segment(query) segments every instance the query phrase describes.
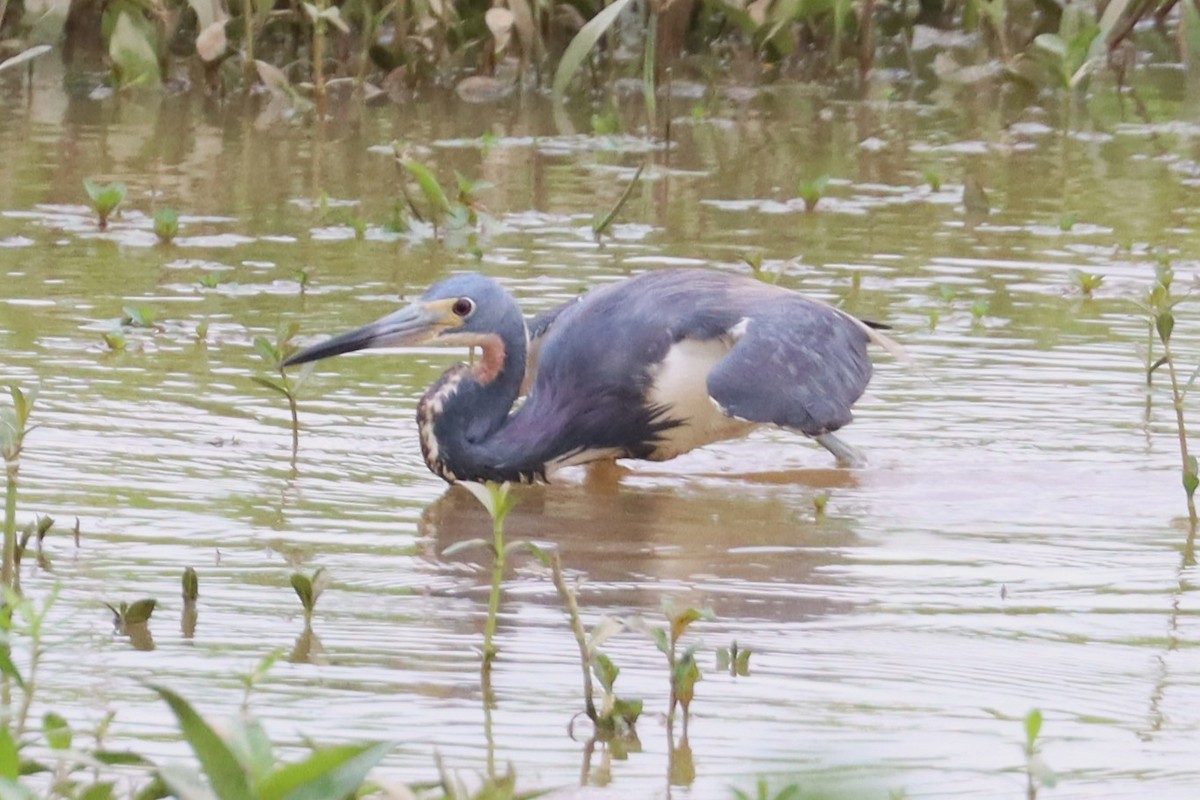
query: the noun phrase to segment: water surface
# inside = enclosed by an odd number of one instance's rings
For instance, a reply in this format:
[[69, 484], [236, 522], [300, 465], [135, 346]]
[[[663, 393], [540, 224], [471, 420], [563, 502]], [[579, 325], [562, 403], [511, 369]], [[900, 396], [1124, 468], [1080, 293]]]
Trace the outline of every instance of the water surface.
[[[293, 459], [286, 406], [250, 379], [264, 371], [251, 342], [292, 322], [313, 337], [370, 321], [451, 271], [478, 270], [502, 280], [531, 314], [621, 276], [680, 263], [748, 273], [744, 258], [760, 259], [784, 284], [891, 324], [916, 366], [876, 353], [876, 376], [843, 437], [870, 457], [865, 469], [837, 470], [824, 451], [786, 432], [763, 432], [664, 464], [635, 465], [618, 487], [589, 485], [580, 471], [549, 487], [521, 488], [508, 535], [556, 543], [579, 589], [586, 623], [606, 614], [658, 617], [662, 599], [711, 607], [717, 617], [689, 634], [705, 669], [688, 733], [694, 775], [664, 723], [668, 683], [662, 657], [646, 638], [627, 632], [609, 643], [623, 695], [645, 698], [640, 751], [618, 758], [567, 734], [581, 701], [576, 648], [547, 574], [521, 559], [504, 582], [492, 732], [497, 764], [512, 763], [523, 787], [558, 787], [562, 797], [726, 797], [761, 774], [866, 783], [872, 796], [1017, 797], [1025, 792], [1022, 716], [1044, 711], [1044, 758], [1061, 776], [1053, 797], [1193, 797], [1200, 714], [1196, 569], [1186, 554], [1173, 417], [1163, 389], [1144, 391], [1145, 322], [1134, 302], [1152, 280], [1156, 248], [1172, 253], [1181, 285], [1196, 273], [1196, 129], [1181, 94], [1159, 76], [1142, 75], [1148, 119], [1101, 86], [1085, 114], [1018, 104], [991, 84], [907, 99], [857, 101], [798, 86], [673, 102], [673, 146], [645, 137], [628, 109], [628, 136], [561, 132], [538, 97], [483, 108], [444, 98], [404, 108], [346, 109], [323, 131], [283, 124], [256, 127], [243, 111], [191, 98], [92, 101], [64, 95], [49, 68], [28, 88], [10, 81], [0, 98], [0, 376], [41, 390], [22, 474], [21, 511], [59, 520], [45, 545], [51, 568], [25, 567], [24, 587], [37, 597], [61, 586], [43, 698], [81, 727], [117, 709], [113, 735], [154, 756], [183, 756], [163, 707], [135, 679], [151, 676], [221, 716], [242, 701], [240, 676], [276, 647], [289, 654], [254, 692], [251, 705], [283, 744], [380, 738], [398, 742], [382, 771], [397, 780], [430, 780], [436, 755], [469, 777], [489, 760], [478, 667], [489, 573], [479, 554], [441, 558], [446, 545], [489, 532], [483, 509], [424, 469], [413, 420], [418, 397], [461, 353], [368, 354], [320, 364], [302, 393], [300, 453]], [[492, 219], [477, 235], [436, 243], [425, 226], [399, 236], [387, 229], [403, 178], [386, 152], [397, 138], [416, 145], [448, 186], [455, 172], [493, 184], [480, 195]], [[158, 597], [150, 652], [114, 634], [102, 602]], [[128, 183], [125, 212], [100, 234], [82, 205], [85, 176]], [[322, 566], [334, 581], [319, 604], [310, 641], [288, 575]], [[648, 156], [646, 177], [603, 247], [589, 229]], [[101, 340], [130, 304], [154, 307], [160, 330], [127, 330], [128, 352], [112, 353]], [[201, 575], [196, 637], [180, 634], [179, 574], [190, 565]], [[149, 223], [156, 202], [179, 207], [184, 225], [175, 247], [155, 247]], [[716, 647], [752, 647], [751, 676], [734, 678], [712, 668]], [[959, 198], [968, 174], [987, 188], [993, 213], [967, 220]], [[804, 214], [796, 185], [824, 173], [834, 178], [816, 213]], [[1186, 304], [1175, 333], [1181, 361], [1194, 364], [1200, 341]], [[1071, 269], [1105, 275], [1094, 299], [1075, 290]], [[362, 242], [349, 222], [368, 222]]]

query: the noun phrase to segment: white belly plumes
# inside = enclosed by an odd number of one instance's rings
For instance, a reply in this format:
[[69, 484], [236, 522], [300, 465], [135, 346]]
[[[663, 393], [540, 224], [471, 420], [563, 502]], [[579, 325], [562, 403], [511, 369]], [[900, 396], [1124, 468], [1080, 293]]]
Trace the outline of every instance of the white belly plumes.
[[714, 365], [728, 354], [734, 342], [727, 338], [704, 340], [684, 339], [671, 347], [666, 357], [655, 369], [647, 400], [668, 409], [666, 417], [682, 423], [663, 432], [661, 442], [650, 456], [652, 460], [664, 461], [716, 441], [742, 437], [758, 425], [731, 417], [723, 413], [708, 394], [707, 377]]

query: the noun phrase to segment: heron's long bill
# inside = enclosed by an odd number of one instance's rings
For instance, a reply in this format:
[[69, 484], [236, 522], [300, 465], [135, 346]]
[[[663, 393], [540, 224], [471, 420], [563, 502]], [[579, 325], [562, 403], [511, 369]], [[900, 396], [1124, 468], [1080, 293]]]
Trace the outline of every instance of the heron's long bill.
[[451, 300], [419, 301], [364, 326], [335, 336], [325, 341], [304, 349], [285, 360], [283, 366], [288, 367], [369, 348], [396, 347], [419, 345], [429, 341], [448, 329], [460, 327], [463, 321], [452, 313], [451, 308], [455, 301]]

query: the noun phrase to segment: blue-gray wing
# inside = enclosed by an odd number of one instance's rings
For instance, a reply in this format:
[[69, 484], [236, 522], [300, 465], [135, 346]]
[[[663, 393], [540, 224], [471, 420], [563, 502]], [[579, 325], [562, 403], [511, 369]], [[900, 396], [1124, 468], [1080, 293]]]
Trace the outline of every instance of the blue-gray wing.
[[873, 370], [866, 349], [869, 338], [862, 324], [828, 305], [797, 295], [778, 297], [756, 311], [730, 333], [738, 340], [728, 354], [710, 371], [707, 381], [709, 395], [727, 415], [754, 422], [769, 423], [795, 429], [812, 436], [834, 431], [851, 421], [851, 408], [865, 390]]
[[521, 388], [521, 395], [526, 394], [535, 380], [541, 353], [542, 345], [549, 334], [555, 323], [564, 311], [580, 302], [582, 296], [568, 301], [539, 314], [527, 323], [529, 339], [527, 355], [526, 375]]

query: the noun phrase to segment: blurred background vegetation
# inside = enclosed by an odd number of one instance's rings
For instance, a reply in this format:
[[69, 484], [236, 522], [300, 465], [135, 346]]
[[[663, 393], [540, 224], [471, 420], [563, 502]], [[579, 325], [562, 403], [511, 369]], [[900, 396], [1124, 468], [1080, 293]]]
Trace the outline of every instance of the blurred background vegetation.
[[553, 89], [555, 94], [609, 87], [622, 78], [640, 82], [649, 99], [668, 80], [751, 82], [784, 78], [839, 80], [863, 85], [873, 73], [978, 70], [1003, 76], [1035, 92], [1081, 89], [1097, 68], [1112, 67], [1119, 82], [1138, 59], [1191, 62], [1200, 49], [1200, 15], [1193, 0], [1082, 0], [617, 0], [607, 5], [595, 0], [73, 0], [0, 0], [0, 70], [12, 69], [61, 45], [63, 60], [76, 76], [101, 74], [112, 91], [161, 86], [172, 92], [202, 92], [218, 97], [263, 92], [288, 109], [322, 109], [327, 97], [357, 96], [372, 102], [406, 103], [435, 88], [455, 88], [465, 100], [487, 100], [522, 91]]

